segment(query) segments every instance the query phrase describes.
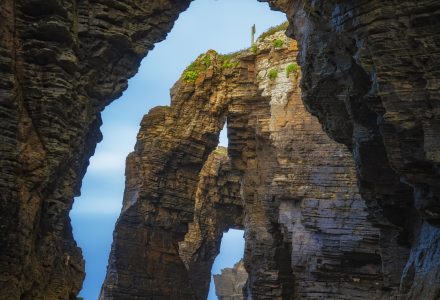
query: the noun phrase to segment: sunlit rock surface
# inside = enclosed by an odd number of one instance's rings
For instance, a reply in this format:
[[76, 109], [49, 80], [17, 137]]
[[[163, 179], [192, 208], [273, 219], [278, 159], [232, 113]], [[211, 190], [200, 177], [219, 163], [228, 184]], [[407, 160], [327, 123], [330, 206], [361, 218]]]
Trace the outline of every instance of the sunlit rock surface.
[[244, 267], [244, 263], [241, 261], [236, 263], [233, 268], [226, 268], [221, 270], [221, 274], [214, 275], [214, 280], [215, 284], [216, 294], [219, 300], [243, 300], [243, 294], [242, 290], [246, 282], [247, 278], [247, 273]]
[[[5, 0], [0, 3], [0, 201], [0, 299], [73, 299], [80, 289], [84, 273], [82, 257], [72, 237], [68, 215], [74, 195], [78, 195], [81, 181], [96, 144], [100, 139], [100, 112], [126, 88], [127, 79], [136, 72], [141, 59], [154, 44], [165, 37], [180, 12], [186, 9], [190, 1], [140, 1]], [[382, 274], [377, 298], [397, 293], [403, 299], [438, 299], [440, 290], [439, 243], [439, 169], [440, 133], [438, 68], [439, 54], [439, 2], [434, 0], [373, 1], [270, 0], [271, 5], [287, 13], [291, 26], [287, 33], [298, 41], [299, 60], [302, 70], [302, 96], [308, 110], [317, 116], [326, 133], [349, 148], [354, 158], [361, 197], [353, 215], [364, 214], [366, 202], [370, 222], [376, 226], [368, 235], [372, 246], [360, 249], [374, 249], [379, 229], [379, 249], [376, 258], [347, 255], [362, 262], [351, 265], [369, 274]], [[321, 241], [308, 237], [330, 233], [318, 231], [319, 226], [328, 227], [322, 212], [307, 200], [307, 188], [300, 192], [299, 208], [278, 208], [293, 205], [293, 201], [272, 191], [276, 182], [287, 182], [289, 195], [298, 195], [289, 184], [294, 176], [276, 177], [270, 168], [284, 169], [292, 158], [275, 158], [281, 148], [289, 149], [289, 144], [277, 144], [277, 134], [268, 111], [277, 111], [271, 100], [260, 100], [270, 94], [262, 82], [266, 95], [256, 87], [255, 97], [242, 102], [228, 100], [231, 134], [237, 136], [229, 151], [233, 170], [241, 172], [245, 216], [243, 224], [247, 233], [246, 267], [250, 274], [248, 292], [258, 297], [271, 299], [292, 294], [293, 285], [302, 284], [292, 279], [291, 274], [307, 274], [296, 267], [301, 263], [311, 270], [310, 275], [332, 274], [331, 278], [347, 278], [340, 283], [329, 283], [328, 289], [363, 289], [375, 281], [376, 275], [367, 280], [345, 277], [326, 269], [328, 264], [316, 274], [314, 262], [296, 260], [295, 240], [289, 232], [301, 232], [301, 225], [315, 234], [303, 236], [310, 242]], [[249, 54], [240, 59], [239, 72], [251, 89], [255, 86], [255, 71], [264, 68]], [[126, 191], [126, 204], [136, 201], [136, 178], [126, 183], [134, 192]], [[306, 216], [308, 211], [322, 221], [306, 226], [296, 216]], [[363, 216], [350, 222], [353, 227], [360, 226], [369, 232], [370, 224]], [[195, 174], [188, 198], [194, 202], [199, 177]], [[190, 209], [183, 226], [194, 221], [194, 207]], [[340, 194], [335, 199], [359, 198], [355, 190], [350, 196]], [[205, 153], [193, 171], [201, 168], [209, 153]], [[173, 244], [182, 239], [187, 229], [182, 228]], [[128, 159], [128, 165], [133, 171], [139, 163]], [[374, 267], [379, 256], [382, 262], [380, 272]], [[262, 244], [255, 243], [255, 236], [264, 237]], [[308, 176], [322, 182], [328, 177]], [[306, 290], [298, 286], [294, 297]], [[285, 264], [286, 257], [291, 257], [291, 264]], [[336, 270], [346, 270], [342, 263]], [[331, 231], [335, 238], [342, 233]], [[295, 225], [287, 224], [294, 218]]]
[[[322, 129], [317, 119], [308, 113], [301, 102], [299, 84], [300, 72], [294, 58], [297, 52], [296, 43], [280, 31], [259, 40], [255, 48], [224, 56], [211, 50], [200, 56], [185, 72], [173, 88], [171, 106], [154, 108], [143, 119], [135, 150], [127, 159], [126, 190], [122, 212], [116, 227], [106, 280], [103, 286], [102, 299], [151, 299], [157, 297], [165, 299], [205, 299], [208, 292], [211, 266], [219, 250], [222, 232], [230, 228], [244, 227], [246, 246], [244, 264], [249, 275], [244, 293], [254, 299], [319, 298], [352, 299], [387, 298], [397, 291], [400, 282], [391, 280], [380, 254], [380, 231], [369, 221], [365, 203], [358, 191], [354, 164], [346, 147], [331, 140]], [[214, 150], [220, 130], [227, 118], [229, 148]], [[398, 272], [402, 271], [405, 258], [397, 257]]]

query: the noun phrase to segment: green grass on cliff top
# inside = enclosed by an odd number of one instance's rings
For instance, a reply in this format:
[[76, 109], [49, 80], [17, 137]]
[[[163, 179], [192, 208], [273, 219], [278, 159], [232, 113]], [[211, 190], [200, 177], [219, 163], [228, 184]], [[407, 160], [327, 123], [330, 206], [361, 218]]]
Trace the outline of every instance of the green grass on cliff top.
[[200, 74], [200, 73], [205, 71], [210, 67], [212, 63], [213, 55], [215, 55], [212, 50], [211, 50], [207, 52], [207, 53], [199, 55], [199, 57], [187, 67], [184, 71], [182, 75], [183, 80], [187, 82], [194, 83]]
[[[239, 64], [237, 57], [242, 53], [246, 51], [251, 51], [256, 54], [257, 50], [255, 44], [251, 46], [251, 47], [230, 53], [226, 54], [218, 54], [214, 50], [210, 50], [206, 53], [202, 54], [183, 71], [182, 78], [183, 80], [189, 83], [194, 83], [202, 72], [206, 71], [212, 64], [212, 60], [217, 56], [221, 63], [222, 68], [229, 69], [236, 68]], [[287, 21], [279, 25], [271, 27], [260, 35], [257, 40], [263, 40], [267, 37], [272, 35], [280, 31], [285, 31], [289, 25]], [[275, 40], [274, 43], [274, 47], [281, 47], [283, 42], [282, 40]]]
[[230, 69], [235, 68], [239, 65], [239, 61], [236, 59], [239, 54], [249, 49], [245, 49], [227, 54], [219, 54], [213, 50], [209, 50], [209, 51], [201, 55], [185, 69], [182, 75], [183, 80], [189, 83], [194, 83], [202, 72], [206, 71], [213, 63], [213, 59], [214, 60], [218, 59], [221, 63], [221, 67], [225, 69]]
[[276, 32], [283, 31], [287, 30], [289, 24], [287, 21], [279, 25], [272, 27], [271, 27], [260, 35], [257, 40], [263, 40], [267, 37], [272, 35], [276, 33]]

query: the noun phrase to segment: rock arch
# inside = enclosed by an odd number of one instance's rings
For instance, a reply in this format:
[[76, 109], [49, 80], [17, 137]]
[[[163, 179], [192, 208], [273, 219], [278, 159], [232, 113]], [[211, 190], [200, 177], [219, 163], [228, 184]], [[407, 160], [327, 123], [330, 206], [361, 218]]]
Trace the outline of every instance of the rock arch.
[[[225, 56], [210, 51], [200, 56], [186, 72], [196, 72], [197, 76], [187, 77], [185, 72], [173, 88], [171, 107], [153, 109], [143, 120], [135, 152], [128, 157], [127, 185], [124, 206], [116, 228], [106, 281], [103, 286], [102, 299], [206, 299], [212, 263], [217, 254], [222, 232], [233, 226], [244, 226], [246, 246], [244, 262], [249, 275], [245, 294], [255, 299], [281, 299], [334, 297], [339, 299], [364, 298], [374, 296], [386, 298], [398, 292], [399, 280], [390, 275], [380, 248], [380, 232], [367, 217], [366, 205], [357, 188], [354, 164], [347, 149], [328, 138], [315, 118], [308, 114], [300, 100], [299, 71], [286, 72], [297, 52], [296, 43], [278, 32], [258, 42], [256, 51], [251, 49]], [[210, 155], [226, 118], [228, 119], [229, 157], [219, 155], [220, 149]], [[389, 245], [399, 252], [408, 253], [390, 240]], [[281, 47], [273, 47], [275, 39], [283, 42]], [[268, 76], [272, 69], [277, 71], [275, 78]], [[405, 260], [396, 262], [402, 271]]]
[[[0, 267], [4, 276], [0, 284], [0, 297], [9, 299], [74, 298], [84, 277], [81, 254], [72, 237], [68, 215], [74, 195], [78, 194], [81, 180], [100, 134], [100, 111], [125, 89], [127, 78], [135, 73], [141, 59], [155, 43], [164, 38], [180, 12], [187, 8], [191, 1], [77, 1], [7, 0], [0, 3], [1, 58], [0, 95], [0, 136], [1, 201], [0, 214]], [[396, 269], [389, 269], [393, 277], [401, 278], [402, 297], [436, 299], [439, 290], [438, 219], [439, 180], [438, 163], [438, 50], [438, 2], [428, 0], [418, 1], [408, 0], [387, 4], [380, 1], [363, 2], [358, 5], [347, 2], [273, 0], [270, 5], [287, 13], [291, 27], [288, 32], [298, 40], [300, 51], [299, 59], [303, 72], [302, 90], [307, 108], [315, 114], [333, 139], [344, 143], [353, 151], [362, 195], [368, 202], [369, 210], [391, 234], [383, 236], [382, 248], [386, 253], [394, 230], [409, 232], [396, 238], [400, 244], [411, 244], [411, 253], [403, 274]]]

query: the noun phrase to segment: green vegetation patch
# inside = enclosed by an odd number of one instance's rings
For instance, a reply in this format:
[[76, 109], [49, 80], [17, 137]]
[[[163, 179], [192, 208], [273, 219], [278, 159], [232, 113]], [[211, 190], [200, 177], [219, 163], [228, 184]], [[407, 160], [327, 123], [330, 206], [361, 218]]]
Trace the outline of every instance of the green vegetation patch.
[[239, 64], [239, 63], [240, 62], [231, 60], [227, 60], [223, 62], [222, 67], [226, 69], [236, 68]]
[[206, 71], [209, 67], [214, 66], [214, 67], [219, 65], [223, 68], [228, 69], [236, 68], [240, 63], [237, 57], [245, 50], [242, 50], [227, 54], [223, 55], [218, 54], [214, 50], [210, 50], [206, 53], [201, 55], [185, 69], [183, 73], [181, 78], [186, 82], [190, 83], [194, 83], [200, 75], [202, 73]]
[[286, 77], [288, 77], [293, 73], [297, 73], [299, 71], [299, 67], [297, 63], [295, 62], [290, 64], [286, 67]]
[[201, 72], [203, 72], [207, 70], [212, 64], [212, 59], [211, 54], [207, 53], [201, 55], [185, 69], [182, 75], [183, 80], [187, 82], [194, 83], [199, 76]]
[[276, 79], [278, 75], [278, 71], [276, 69], [273, 69], [269, 70], [269, 71], [267, 75], [270, 80], [274, 80]]
[[203, 62], [202, 62], [205, 67], [208, 68], [210, 65], [211, 67], [212, 61], [212, 59], [210, 55], [209, 54], [205, 54], [202, 58]]
[[198, 77], [199, 77], [200, 73], [199, 71], [193, 70], [195, 71], [188, 70], [183, 73], [183, 80], [185, 80], [187, 82], [195, 82]]
[[272, 27], [267, 30], [261, 34], [258, 38], [258, 40], [263, 40], [267, 37], [272, 35], [276, 33], [276, 32], [283, 31], [287, 30], [288, 26], [289, 25], [287, 21], [277, 26]]
[[284, 45], [284, 41], [281, 39], [275, 39], [273, 42], [273, 47], [276, 48], [280, 48]]
[[258, 50], [258, 48], [256, 44], [254, 43], [251, 47], [251, 51], [255, 54], [257, 54]]
[[222, 64], [222, 68], [229, 69], [235, 68], [239, 65], [239, 61], [237, 60], [236, 59], [239, 54], [241, 54], [243, 50], [242, 50], [231, 53], [222, 55], [219, 56], [219, 57]]

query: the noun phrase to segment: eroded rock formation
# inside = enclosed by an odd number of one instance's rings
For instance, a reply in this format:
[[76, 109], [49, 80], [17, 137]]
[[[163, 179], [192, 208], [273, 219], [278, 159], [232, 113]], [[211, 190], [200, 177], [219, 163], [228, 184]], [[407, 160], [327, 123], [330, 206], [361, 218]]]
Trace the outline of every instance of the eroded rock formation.
[[[405, 253], [391, 262], [383, 259], [380, 247], [380, 232], [368, 218], [365, 202], [360, 195], [356, 183], [355, 167], [348, 150], [328, 137], [317, 120], [306, 111], [301, 101], [299, 85], [300, 73], [294, 62], [297, 50], [296, 42], [287, 38], [281, 31], [259, 40], [255, 49], [224, 56], [211, 51], [200, 56], [184, 73], [173, 89], [171, 106], [153, 109], [143, 120], [135, 151], [127, 159], [127, 184], [123, 210], [116, 226], [108, 271], [102, 294], [103, 299], [151, 298], [176, 299], [205, 299], [208, 291], [211, 266], [219, 248], [222, 232], [232, 227], [244, 226], [246, 245], [244, 260], [249, 275], [245, 295], [255, 299], [326, 298], [345, 299], [388, 298], [397, 294], [400, 280], [393, 274], [402, 272], [408, 250], [389, 240], [389, 250]], [[229, 138], [228, 158], [214, 152], [207, 161], [208, 154], [214, 149], [219, 132], [226, 118]]]
[[0, 4], [0, 174], [0, 299], [73, 299], [80, 290], [84, 276], [83, 262], [80, 250], [73, 239], [69, 216], [74, 196], [79, 195], [81, 181], [96, 144], [101, 138], [99, 127], [101, 123], [100, 112], [126, 88], [128, 78], [135, 74], [141, 59], [154, 44], [163, 39], [172, 26], [179, 12], [187, 8], [189, 1], [140, 1], [4, 0]]
[[194, 216], [193, 220], [190, 224], [187, 233], [183, 242], [179, 243], [179, 254], [187, 268], [191, 284], [195, 291], [196, 299], [207, 299], [211, 278], [211, 271], [214, 261], [220, 250], [220, 245], [223, 233], [232, 228], [241, 229], [243, 225], [243, 205], [240, 193], [240, 178], [238, 172], [232, 170], [230, 161], [228, 157], [226, 148], [218, 147], [209, 156], [199, 175], [199, 181], [195, 197]]
[[178, 242], [182, 241], [187, 231], [187, 226], [193, 219], [195, 196], [200, 172], [208, 156], [217, 146], [219, 133], [225, 121], [228, 101], [226, 97], [214, 88], [222, 83], [222, 72], [214, 72], [215, 61], [218, 56], [214, 53], [209, 53], [199, 58], [198, 63], [203, 64], [206, 58], [213, 62], [213, 68], [207, 71], [202, 78], [191, 84], [181, 81], [177, 82], [172, 91], [171, 107], [159, 107], [152, 110], [143, 119], [134, 152], [127, 159], [126, 189], [122, 211], [116, 226], [106, 279], [101, 296], [102, 299], [195, 299], [194, 289], [191, 287], [185, 266], [179, 255]]
[[352, 150], [357, 170], [361, 192], [382, 229], [382, 254], [392, 259], [395, 254], [386, 250], [389, 246], [388, 241], [394, 239], [401, 245], [411, 245], [411, 255], [403, 274], [394, 274], [402, 279], [400, 294], [411, 299], [434, 299], [440, 296], [439, 224], [440, 220], [440, 121], [438, 71], [440, 27], [439, 2], [426, 0], [389, 2], [377, 1], [294, 1], [277, 0], [269, 2], [286, 12], [291, 23], [290, 33], [294, 34], [300, 46], [299, 59], [304, 76], [302, 82], [303, 100], [310, 111], [317, 116], [328, 134], [334, 139], [345, 144]]
[[[141, 59], [154, 44], [165, 37], [179, 13], [187, 8], [190, 0], [141, 1], [5, 0], [0, 3], [0, 138], [0, 204], [0, 299], [74, 299], [84, 275], [81, 254], [72, 237], [68, 213], [96, 144], [100, 139], [100, 112], [126, 88], [127, 79], [135, 73]], [[372, 223], [379, 229], [379, 255], [383, 264], [383, 293], [393, 293], [400, 281], [400, 297], [411, 299], [437, 299], [440, 291], [439, 228], [439, 87], [438, 83], [439, 3], [433, 0], [385, 2], [380, 0], [358, 2], [348, 1], [271, 0], [266, 2], [287, 13], [291, 26], [287, 33], [298, 40], [300, 64], [303, 72], [302, 93], [307, 109], [317, 116], [326, 132], [334, 139], [347, 145], [353, 154], [362, 197], [367, 204]], [[257, 97], [248, 99], [249, 104], [236, 107], [235, 120], [231, 112], [231, 124], [250, 124], [249, 128], [230, 132], [255, 142], [243, 152], [238, 138], [230, 148], [231, 163], [246, 180], [247, 162], [267, 164], [252, 166], [255, 170], [266, 169], [275, 162], [278, 169], [282, 164], [272, 156], [263, 161], [260, 157], [287, 145], [261, 142], [275, 137], [273, 129], [267, 131], [260, 115], [267, 115], [268, 106], [257, 101], [262, 96], [256, 92]], [[252, 241], [252, 235], [266, 233], [264, 243], [275, 252], [261, 250], [266, 255], [247, 264], [251, 285], [255, 290], [259, 283], [251, 281], [261, 276], [252, 271], [276, 257], [286, 258], [290, 252], [289, 225], [278, 228], [256, 228], [249, 230], [247, 258], [257, 251]], [[276, 272], [269, 263], [261, 269], [278, 292], [280, 284], [287, 294], [291, 293], [291, 274], [296, 268]], [[277, 218], [276, 206], [285, 202], [279, 196], [271, 206], [257, 197], [252, 211], [262, 215], [271, 225]], [[249, 67], [239, 68], [242, 72], [255, 72], [255, 62], [249, 62]], [[246, 105], [255, 105], [253, 117], [247, 115]], [[269, 180], [266, 172], [259, 173], [259, 183]], [[369, 227], [363, 217], [358, 220], [365, 229]], [[192, 209], [187, 216], [188, 223], [194, 218]], [[365, 211], [361, 205], [354, 215]], [[369, 236], [378, 235], [375, 228]], [[186, 229], [178, 233], [180, 240]], [[248, 224], [262, 220], [247, 220]], [[198, 190], [193, 183], [191, 191]], [[263, 287], [260, 294], [268, 292]], [[369, 258], [366, 262], [378, 262]]]
[[243, 293], [242, 291], [247, 279], [247, 273], [244, 267], [243, 261], [240, 261], [231, 268], [226, 268], [221, 270], [221, 274], [214, 275], [214, 280], [215, 284], [216, 294], [219, 300], [243, 300]]

